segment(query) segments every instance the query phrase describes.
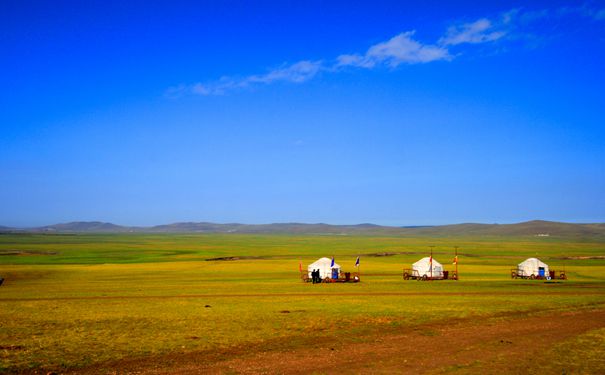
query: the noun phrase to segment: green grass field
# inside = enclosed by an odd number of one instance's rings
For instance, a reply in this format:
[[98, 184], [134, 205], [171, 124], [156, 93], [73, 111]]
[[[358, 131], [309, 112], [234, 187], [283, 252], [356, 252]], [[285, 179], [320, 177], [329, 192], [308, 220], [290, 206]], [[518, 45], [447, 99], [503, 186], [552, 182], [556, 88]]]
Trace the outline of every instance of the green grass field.
[[[294, 346], [306, 340], [337, 338], [345, 341], [387, 328], [467, 317], [492, 317], [515, 311], [534, 313], [605, 307], [605, 259], [595, 258], [605, 254], [605, 243], [568, 241], [554, 238], [414, 238], [354, 236], [222, 235], [147, 235], [143, 234], [101, 235], [48, 235], [0, 234], [0, 275], [6, 281], [0, 288], [0, 371], [23, 371], [29, 369], [67, 369], [115, 360], [178, 352], [190, 352], [272, 342], [285, 342]], [[361, 283], [311, 285], [300, 282], [298, 266], [300, 260], [304, 267], [321, 256], [333, 256], [345, 271], [354, 271], [355, 257], [361, 256]], [[435, 245], [434, 258], [452, 271], [453, 246], [459, 246], [460, 281], [402, 281], [401, 271], [429, 252], [428, 245]], [[538, 257], [554, 269], [565, 269], [570, 280], [559, 283], [510, 279], [510, 269], [527, 257]], [[605, 337], [602, 330], [586, 335], [595, 344], [589, 354], [595, 358], [605, 355]], [[561, 344], [561, 350], [580, 358], [587, 353], [572, 342]], [[206, 259], [235, 256], [243, 258], [230, 261], [210, 261]], [[580, 255], [588, 259], [564, 259]]]

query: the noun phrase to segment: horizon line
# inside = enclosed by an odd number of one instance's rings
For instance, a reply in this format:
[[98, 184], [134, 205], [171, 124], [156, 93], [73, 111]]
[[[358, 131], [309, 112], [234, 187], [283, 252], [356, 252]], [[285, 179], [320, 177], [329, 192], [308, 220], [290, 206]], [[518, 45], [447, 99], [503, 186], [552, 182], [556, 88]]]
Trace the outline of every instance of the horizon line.
[[323, 222], [306, 222], [290, 221], [276, 222], [254, 223], [232, 222], [194, 221], [179, 221], [163, 224], [141, 225], [125, 225], [107, 221], [92, 220], [70, 221], [34, 226], [13, 226], [0, 224], [0, 228], [19, 230], [37, 229], [62, 225], [75, 224], [88, 224], [111, 225], [126, 228], [150, 228], [182, 224], [200, 224], [225, 225], [258, 226], [281, 225], [316, 225], [339, 226], [359, 226], [368, 225], [389, 228], [433, 227], [459, 225], [510, 225], [537, 222], [557, 223], [566, 224], [605, 224], [605, 221], [584, 222], [564, 221], [537, 219], [508, 222], [477, 222], [473, 221], [457, 222], [442, 224], [422, 224], [392, 225], [378, 224], [370, 222], [362, 222], [346, 224], [335, 224]]

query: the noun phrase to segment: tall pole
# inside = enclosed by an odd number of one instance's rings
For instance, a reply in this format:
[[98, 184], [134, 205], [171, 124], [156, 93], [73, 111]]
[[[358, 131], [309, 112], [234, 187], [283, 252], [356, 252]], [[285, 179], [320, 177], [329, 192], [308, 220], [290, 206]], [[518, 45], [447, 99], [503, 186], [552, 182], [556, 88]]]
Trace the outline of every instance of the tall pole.
[[431, 281], [433, 278], [433, 250], [434, 246], [430, 246], [431, 250], [430, 261], [430, 265]]
[[456, 279], [457, 281], [459, 277], [458, 274], [458, 254], [457, 256], [458, 250], [458, 246], [455, 246], [455, 265], [456, 275]]

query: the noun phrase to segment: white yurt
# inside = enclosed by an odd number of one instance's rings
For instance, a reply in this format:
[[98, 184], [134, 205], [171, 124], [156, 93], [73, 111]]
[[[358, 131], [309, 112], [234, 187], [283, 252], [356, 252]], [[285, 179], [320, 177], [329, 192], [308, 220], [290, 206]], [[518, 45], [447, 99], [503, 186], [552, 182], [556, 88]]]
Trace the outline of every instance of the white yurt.
[[331, 277], [333, 268], [337, 269], [340, 275], [340, 267], [336, 262], [332, 268], [331, 265], [332, 259], [323, 257], [308, 266], [308, 274], [310, 279], [312, 277], [311, 273], [313, 270], [320, 269], [320, 277], [323, 279], [327, 277]]
[[530, 275], [536, 276], [549, 277], [549, 270], [548, 265], [536, 258], [529, 258], [519, 264], [518, 263], [517, 272], [520, 276], [532, 276]]
[[443, 277], [443, 268], [442, 264], [438, 262], [433, 258], [432, 261], [432, 275], [431, 272], [431, 266], [430, 257], [425, 257], [416, 262], [412, 266], [413, 270], [418, 272], [416, 273], [421, 277], [425, 275], [428, 277]]

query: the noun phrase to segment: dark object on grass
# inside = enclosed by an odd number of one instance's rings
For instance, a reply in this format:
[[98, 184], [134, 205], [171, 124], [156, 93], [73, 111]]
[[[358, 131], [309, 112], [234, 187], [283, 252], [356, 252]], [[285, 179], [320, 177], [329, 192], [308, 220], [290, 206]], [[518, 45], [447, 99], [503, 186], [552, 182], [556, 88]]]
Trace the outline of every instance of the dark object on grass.
[[205, 308], [211, 308], [211, 305], [205, 305]]
[[4, 280], [4, 279], [0, 277], [0, 285], [2, 285]]
[[21, 345], [0, 345], [0, 350], [21, 350], [25, 349], [25, 347]]

